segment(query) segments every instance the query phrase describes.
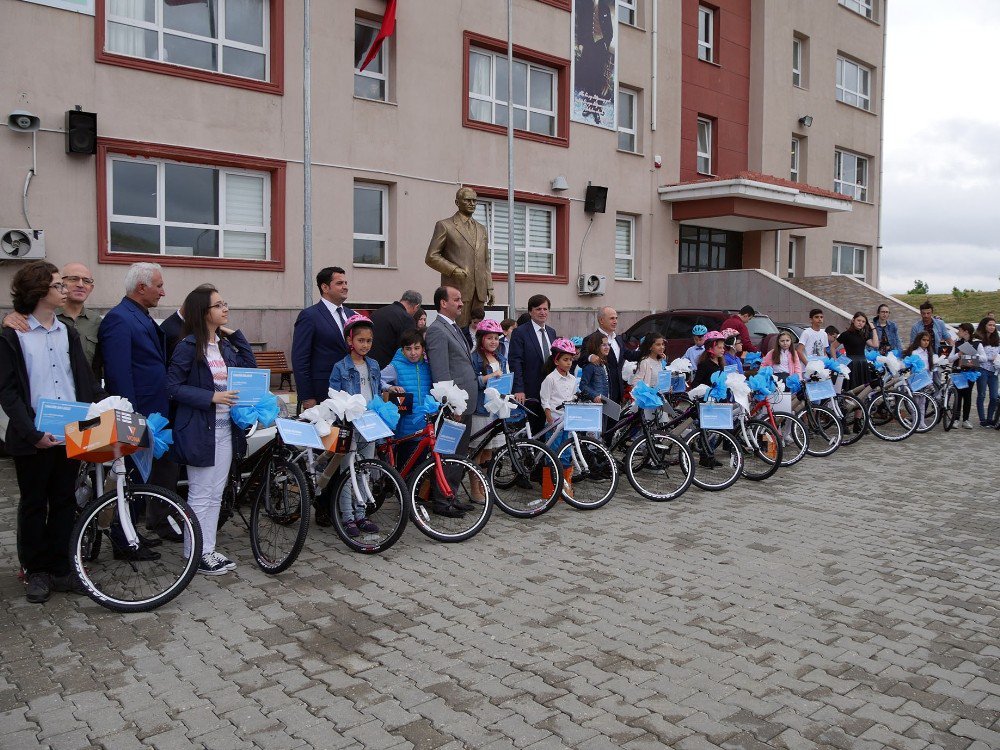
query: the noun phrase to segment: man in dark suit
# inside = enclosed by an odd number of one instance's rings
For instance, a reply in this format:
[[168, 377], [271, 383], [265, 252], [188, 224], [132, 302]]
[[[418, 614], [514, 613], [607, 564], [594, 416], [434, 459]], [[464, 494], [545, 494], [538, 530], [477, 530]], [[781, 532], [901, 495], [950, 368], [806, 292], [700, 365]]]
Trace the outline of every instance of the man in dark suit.
[[348, 283], [345, 270], [339, 267], [325, 267], [317, 273], [316, 281], [321, 297], [320, 302], [300, 312], [294, 324], [292, 348], [292, 366], [300, 409], [310, 408], [327, 397], [330, 377], [334, 365], [348, 355], [348, 349], [343, 333], [344, 324], [355, 312], [344, 304], [348, 295]]
[[[471, 416], [476, 408], [479, 389], [477, 374], [472, 364], [469, 348], [458, 324], [463, 307], [462, 293], [455, 287], [442, 286], [435, 291], [434, 300], [437, 316], [425, 333], [427, 351], [432, 383], [448, 380], [454, 381], [455, 385], [467, 392], [469, 396], [461, 421], [467, 426], [456, 449], [456, 455], [464, 457], [468, 452], [471, 422]], [[461, 517], [462, 513], [472, 509], [472, 505], [454, 501], [450, 504], [436, 494], [432, 509], [434, 513], [450, 517]], [[461, 479], [461, 473], [448, 470], [447, 479], [455, 487]]]
[[[610, 307], [604, 307], [599, 310], [597, 315], [598, 329], [585, 338], [581, 350], [586, 352], [588, 341], [595, 336], [607, 336], [610, 346], [610, 350], [606, 364], [609, 383], [609, 397], [613, 401], [621, 405], [623, 394], [622, 365], [624, 361], [638, 361], [640, 358], [638, 350], [630, 350], [624, 347], [623, 342], [617, 339], [618, 312]], [[585, 358], [582, 354], [577, 363], [582, 367], [586, 363]]]
[[184, 321], [182, 310], [178, 309], [160, 324], [160, 330], [164, 333], [166, 348], [166, 355], [168, 366], [172, 357], [174, 349], [182, 337], [182, 332]]
[[[540, 389], [543, 378], [543, 367], [550, 354], [550, 346], [558, 337], [555, 330], [546, 325], [551, 303], [545, 295], [538, 294], [529, 298], [528, 303], [529, 322], [515, 328], [510, 340], [509, 349], [509, 365], [513, 376], [513, 395], [522, 404], [526, 398], [538, 400], [540, 396]], [[544, 413], [539, 404], [532, 404], [529, 419], [533, 431], [537, 432], [543, 428], [545, 423]]]
[[399, 300], [376, 310], [371, 315], [374, 331], [374, 342], [368, 356], [376, 360], [381, 368], [387, 367], [399, 347], [400, 336], [405, 332], [416, 328], [416, 323], [413, 316], [422, 304], [422, 295], [414, 290], [406, 290]]

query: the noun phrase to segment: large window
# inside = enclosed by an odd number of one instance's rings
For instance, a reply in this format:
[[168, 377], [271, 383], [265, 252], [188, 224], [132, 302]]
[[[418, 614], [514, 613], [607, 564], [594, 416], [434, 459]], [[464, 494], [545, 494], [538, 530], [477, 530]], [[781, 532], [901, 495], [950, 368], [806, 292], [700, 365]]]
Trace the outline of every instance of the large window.
[[732, 232], [686, 225], [680, 225], [680, 236], [679, 272], [687, 272], [738, 269], [742, 267], [743, 234], [739, 232]]
[[622, 280], [635, 280], [635, 231], [636, 219], [632, 216], [618, 214], [616, 218], [615, 243], [615, 278]]
[[874, 15], [874, 0], [839, 0], [840, 5], [853, 11], [869, 19], [873, 19]]
[[833, 248], [831, 273], [835, 275], [846, 275], [855, 277], [863, 281], [866, 276], [866, 263], [867, 247], [849, 244], [835, 243]]
[[[555, 136], [557, 125], [557, 70], [525, 62], [515, 58], [513, 64], [514, 128], [549, 136]], [[469, 119], [502, 126], [507, 126], [508, 109], [507, 105], [508, 73], [507, 61], [504, 55], [473, 47], [469, 54]]]
[[842, 57], [838, 57], [836, 63], [836, 98], [841, 102], [870, 111], [871, 107], [871, 80], [872, 72], [870, 68]]
[[618, 93], [617, 127], [618, 131], [618, 149], [631, 152], [638, 152], [637, 129], [636, 125], [637, 121], [638, 95], [636, 91], [622, 87], [620, 87]]
[[710, 62], [716, 62], [715, 25], [715, 9], [701, 4], [698, 9], [698, 55], [699, 59]]
[[[515, 272], [539, 275], [554, 275], [556, 271], [556, 208], [520, 202], [514, 202], [514, 220]], [[488, 228], [492, 272], [506, 273], [508, 269], [508, 249], [509, 226], [507, 201], [485, 199], [478, 202], [474, 218]]]
[[697, 123], [697, 172], [701, 174], [708, 175], [712, 175], [712, 136], [713, 124], [711, 120], [706, 118], [698, 118]]
[[846, 151], [838, 149], [835, 153], [834, 191], [853, 197], [856, 201], [868, 201], [868, 187], [869, 165], [868, 158]]
[[354, 186], [354, 207], [353, 262], [357, 265], [368, 265], [383, 266], [387, 265], [387, 249], [388, 187], [381, 185], [356, 182]]
[[794, 182], [800, 182], [801, 140], [797, 136], [791, 139], [790, 179]]
[[375, 56], [364, 71], [359, 70], [373, 43], [379, 30], [375, 23], [358, 20], [355, 23], [354, 62], [354, 96], [361, 98], [382, 101], [388, 101], [388, 43], [383, 43]]

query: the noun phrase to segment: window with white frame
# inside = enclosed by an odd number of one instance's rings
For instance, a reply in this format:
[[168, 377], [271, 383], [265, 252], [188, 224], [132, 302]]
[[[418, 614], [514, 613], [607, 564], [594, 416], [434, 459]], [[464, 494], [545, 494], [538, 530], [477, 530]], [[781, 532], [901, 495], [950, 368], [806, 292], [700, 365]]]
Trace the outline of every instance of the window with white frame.
[[97, 0], [106, 3], [106, 25], [105, 48], [108, 52], [263, 81], [268, 80], [269, 34], [269, 3], [264, 0], [136, 0]]
[[267, 260], [270, 255], [270, 175], [266, 173], [168, 161], [114, 155], [108, 158], [108, 191], [110, 252], [144, 253], [183, 256]]
[[787, 252], [787, 278], [794, 278], [796, 274], [795, 270], [797, 259], [799, 238], [791, 235], [788, 239]]
[[800, 182], [800, 177], [801, 140], [797, 137], [793, 137], [791, 140], [790, 179], [794, 182]]
[[803, 70], [804, 44], [802, 39], [795, 37], [792, 43], [792, 82], [795, 87], [803, 87]]
[[[557, 90], [558, 73], [553, 69], [522, 61], [515, 58], [513, 62], [514, 125], [516, 129], [551, 136], [556, 136], [558, 95]], [[469, 116], [471, 120], [507, 126], [507, 81], [508, 69], [506, 55], [474, 48], [470, 50], [469, 69]]]
[[373, 59], [363, 71], [359, 69], [376, 38], [379, 28], [375, 23], [360, 20], [355, 20], [354, 62], [354, 96], [361, 98], [382, 101], [388, 101], [388, 44], [383, 43]]
[[836, 63], [836, 99], [846, 104], [870, 111], [871, 107], [871, 82], [872, 72], [870, 68], [842, 57], [838, 57]]
[[850, 196], [859, 201], [868, 201], [868, 187], [869, 165], [868, 158], [846, 151], [838, 149], [835, 152], [835, 163], [834, 190], [839, 193]]
[[710, 62], [715, 62], [715, 12], [713, 8], [704, 5], [700, 5], [698, 11], [698, 55], [699, 59]]
[[[556, 211], [553, 207], [530, 203], [514, 202], [514, 221], [515, 273], [554, 275], [556, 271]], [[488, 228], [492, 272], [504, 273], [508, 272], [508, 239], [509, 235], [508, 206], [506, 200], [479, 199], [473, 218]]]
[[635, 26], [637, 22], [637, 0], [617, 0], [618, 20], [629, 25]]
[[636, 91], [619, 86], [618, 97], [617, 117], [618, 141], [618, 149], [631, 152], [638, 152], [637, 130], [636, 125], [637, 121], [638, 95]]
[[874, 15], [874, 0], [839, 0], [840, 5], [861, 15], [869, 19], [873, 19]]
[[632, 216], [618, 214], [616, 218], [615, 241], [615, 278], [622, 280], [635, 280], [635, 229], [636, 219]]
[[855, 277], [863, 281], [866, 276], [866, 263], [867, 247], [850, 244], [834, 243], [833, 248], [831, 274], [836, 275], [846, 275]]
[[388, 188], [384, 185], [356, 182], [354, 186], [354, 220], [353, 243], [353, 264], [358, 265], [366, 265], [383, 266], [387, 265], [387, 254], [388, 234], [387, 230], [388, 208]]
[[697, 172], [701, 174], [712, 175], [712, 120], [705, 118], [698, 118], [697, 123]]

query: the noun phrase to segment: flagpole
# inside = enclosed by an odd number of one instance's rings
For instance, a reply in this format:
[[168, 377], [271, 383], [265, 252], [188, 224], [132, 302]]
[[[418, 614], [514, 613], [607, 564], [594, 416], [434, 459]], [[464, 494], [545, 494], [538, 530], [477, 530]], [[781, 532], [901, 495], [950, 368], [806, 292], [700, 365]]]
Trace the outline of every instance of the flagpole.
[[311, 114], [311, 48], [310, 37], [311, 15], [311, 0], [304, 0], [303, 51], [303, 161], [304, 171], [303, 198], [304, 202], [303, 225], [303, 280], [304, 308], [312, 305], [312, 284], [313, 268], [312, 245], [312, 171]]
[[507, 136], [508, 158], [508, 193], [507, 197], [508, 217], [508, 316], [516, 319], [515, 297], [516, 293], [514, 210], [514, 119], [513, 96], [513, 0], [507, 0]]

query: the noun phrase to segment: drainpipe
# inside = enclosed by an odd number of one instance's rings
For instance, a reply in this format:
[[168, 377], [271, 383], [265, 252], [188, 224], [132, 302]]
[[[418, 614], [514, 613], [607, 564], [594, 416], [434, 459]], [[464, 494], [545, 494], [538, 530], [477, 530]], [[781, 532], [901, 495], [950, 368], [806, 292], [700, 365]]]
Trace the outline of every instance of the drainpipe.
[[312, 233], [312, 144], [311, 121], [311, 45], [310, 41], [311, 7], [311, 0], [304, 0], [303, 33], [303, 176], [303, 199], [304, 203], [303, 222], [303, 280], [304, 308], [312, 305], [313, 238]]
[[879, 196], [877, 222], [876, 251], [876, 260], [875, 287], [880, 289], [881, 267], [882, 236], [883, 198], [884, 152], [884, 140], [886, 64], [887, 16], [888, 0], [882, 4], [883, 12], [882, 22], [883, 30], [883, 47], [879, 123], [880, 128], [879, 145]]
[[652, 5], [652, 29], [651, 40], [652, 44], [651, 77], [651, 130], [655, 132], [657, 128], [657, 88], [658, 80], [657, 76], [658, 56], [658, 0], [653, 0]]
[[775, 276], [781, 278], [780, 268], [781, 266], [780, 239], [780, 230], [776, 229], [774, 233], [775, 270]]

